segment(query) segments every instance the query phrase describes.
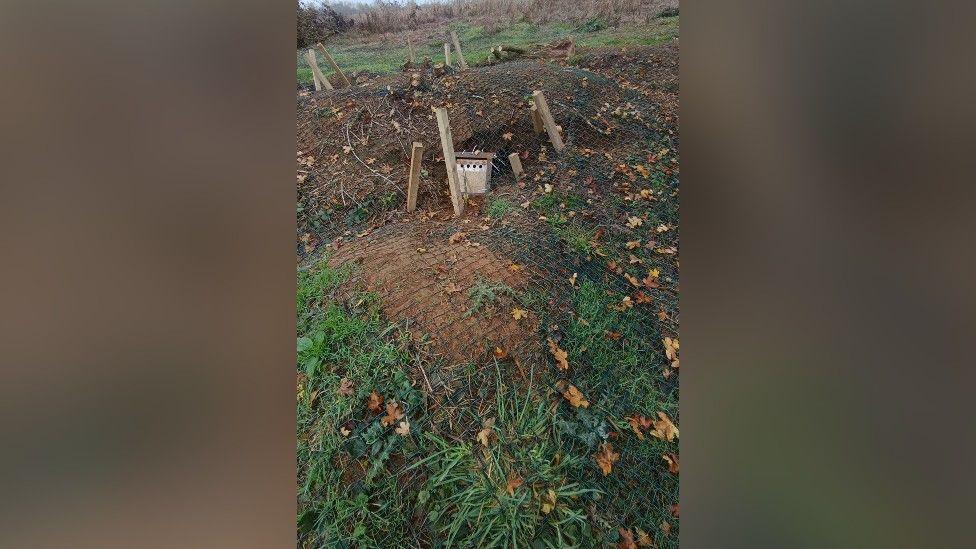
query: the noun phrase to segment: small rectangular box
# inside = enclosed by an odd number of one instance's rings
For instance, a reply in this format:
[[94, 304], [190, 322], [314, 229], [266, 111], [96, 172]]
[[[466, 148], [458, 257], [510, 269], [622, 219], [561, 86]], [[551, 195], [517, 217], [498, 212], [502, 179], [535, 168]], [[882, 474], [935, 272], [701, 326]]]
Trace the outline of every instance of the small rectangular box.
[[492, 167], [491, 163], [495, 155], [491, 153], [469, 152], [462, 151], [456, 153], [456, 164], [461, 192], [468, 195], [477, 195], [484, 194], [490, 190], [490, 182]]

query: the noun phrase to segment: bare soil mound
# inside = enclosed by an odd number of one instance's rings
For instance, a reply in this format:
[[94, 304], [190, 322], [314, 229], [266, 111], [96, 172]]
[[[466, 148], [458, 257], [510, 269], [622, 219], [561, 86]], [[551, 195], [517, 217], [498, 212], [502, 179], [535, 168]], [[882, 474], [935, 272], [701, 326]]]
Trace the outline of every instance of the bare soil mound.
[[429, 333], [430, 352], [452, 364], [478, 361], [497, 347], [511, 356], [526, 358], [538, 351], [537, 334], [539, 321], [534, 313], [523, 310], [525, 316], [516, 321], [511, 312], [520, 308], [515, 295], [528, 287], [528, 276], [524, 268], [461, 235], [447, 239], [421, 235], [414, 225], [400, 223], [387, 226], [365, 237], [357, 239], [337, 250], [330, 259], [332, 266], [352, 262], [359, 266], [357, 277], [349, 282], [380, 295], [385, 316], [394, 321], [404, 323], [416, 342]]

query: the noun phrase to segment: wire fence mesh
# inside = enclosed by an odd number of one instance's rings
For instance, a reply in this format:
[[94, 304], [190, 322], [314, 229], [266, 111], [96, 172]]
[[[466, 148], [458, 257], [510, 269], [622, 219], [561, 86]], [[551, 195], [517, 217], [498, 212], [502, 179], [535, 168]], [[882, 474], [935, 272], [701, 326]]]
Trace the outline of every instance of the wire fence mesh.
[[[668, 433], [664, 417], [678, 425], [679, 146], [676, 104], [658, 78], [634, 85], [649, 68], [639, 63], [655, 55], [676, 59], [677, 52], [657, 48], [625, 55], [583, 57], [575, 67], [534, 60], [517, 60], [458, 72], [432, 65], [409, 66], [403, 73], [330, 94], [305, 94], [299, 101], [299, 253], [307, 263], [324, 256], [332, 266], [354, 265], [347, 292], [367, 291], [377, 296], [384, 315], [433, 361], [415, 377], [424, 394], [425, 429], [451, 440], [472, 442], [484, 428], [485, 418], [499, 415], [499, 394], [511, 390], [547, 404], [558, 446], [550, 460], [566, 460], [565, 485], [593, 489], [576, 497], [589, 525], [617, 536], [644, 534], [658, 546], [676, 546], [678, 531], [677, 439]], [[483, 196], [466, 197], [466, 213], [454, 218], [432, 106], [448, 108], [456, 150], [493, 152], [490, 191]], [[532, 92], [542, 89], [567, 148], [558, 152], [532, 121]], [[404, 212], [411, 142], [426, 144], [417, 212]], [[426, 545], [445, 536], [435, 519], [409, 523], [411, 544]], [[431, 482], [406, 460], [386, 467], [419, 489]], [[607, 475], [593, 461], [610, 446], [617, 459]], [[526, 174], [516, 179], [507, 158], [518, 153]], [[588, 404], [575, 406], [566, 392], [571, 385]], [[445, 507], [441, 513], [462, 513], [460, 504]], [[547, 492], [533, 492], [544, 507]]]

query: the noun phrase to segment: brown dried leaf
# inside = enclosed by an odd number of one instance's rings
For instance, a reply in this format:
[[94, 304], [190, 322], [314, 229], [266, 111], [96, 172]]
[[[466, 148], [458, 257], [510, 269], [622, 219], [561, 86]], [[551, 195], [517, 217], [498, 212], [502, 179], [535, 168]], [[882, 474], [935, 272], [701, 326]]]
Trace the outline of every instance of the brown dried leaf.
[[337, 392], [339, 395], [350, 396], [354, 395], [354, 385], [352, 381], [347, 378], [343, 377], [340, 382]]
[[368, 401], [368, 409], [373, 412], [377, 413], [382, 411], [382, 405], [384, 400], [382, 396], [375, 392], [375, 389], [370, 395]]
[[392, 425], [404, 417], [404, 413], [399, 403], [395, 401], [391, 401], [386, 404], [386, 415], [381, 418], [381, 423], [384, 427], [387, 426]]
[[668, 453], [666, 454], [662, 454], [662, 457], [668, 465], [669, 472], [673, 474], [679, 474], [679, 459], [677, 455], [672, 453]]
[[513, 308], [511, 312], [513, 318], [517, 321], [527, 316], [528, 311], [524, 309], [518, 308]]
[[659, 419], [654, 421], [653, 424], [654, 429], [649, 433], [657, 438], [671, 442], [679, 436], [679, 430], [672, 422], [668, 416], [663, 412], [657, 412]]
[[629, 529], [625, 529], [621, 527], [619, 528], [619, 532], [621, 540], [616, 547], [619, 549], [637, 549], [633, 534]]
[[556, 386], [566, 400], [568, 400], [572, 406], [587, 408], [590, 404], [579, 390], [573, 385], [564, 380], [560, 380]]
[[613, 451], [612, 443], [606, 441], [601, 447], [599, 452], [593, 455], [604, 476], [607, 476], [612, 470], [613, 464], [619, 460], [620, 454]]
[[513, 470], [509, 472], [507, 482], [506, 489], [510, 496], [514, 496], [514, 491], [523, 484], [524, 480]]
[[400, 422], [395, 430], [395, 433], [402, 436], [408, 436], [410, 432], [410, 423], [405, 420]]
[[560, 348], [552, 338], [547, 338], [548, 345], [551, 353], [554, 357], [557, 363], [557, 367], [561, 370], [565, 371], [568, 370], [568, 352]]

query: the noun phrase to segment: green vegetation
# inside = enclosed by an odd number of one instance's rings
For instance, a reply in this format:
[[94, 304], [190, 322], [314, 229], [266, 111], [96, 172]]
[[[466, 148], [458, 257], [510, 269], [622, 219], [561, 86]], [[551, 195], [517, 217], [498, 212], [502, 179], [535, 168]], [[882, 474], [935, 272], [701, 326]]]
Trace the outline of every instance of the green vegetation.
[[504, 199], [490, 199], [487, 206], [487, 212], [489, 216], [495, 219], [499, 219], [515, 207], [508, 201]]
[[[630, 432], [625, 416], [635, 413], [651, 416], [658, 410], [677, 415], [677, 402], [656, 384], [657, 373], [647, 366], [658, 362], [657, 333], [647, 331], [632, 311], [617, 312], [610, 308], [617, 298], [592, 281], [582, 278], [574, 293], [572, 319], [562, 324], [565, 335], [560, 344], [569, 352], [570, 380], [593, 403], [587, 408], [574, 408], [553, 388], [561, 374], [550, 366], [518, 372], [510, 360], [465, 368], [460, 380], [475, 374], [467, 391], [484, 399], [474, 405], [456, 406], [432, 396], [410, 371], [419, 363], [433, 376], [440, 366], [412, 348], [404, 334], [380, 317], [377, 296], [350, 289], [350, 268], [331, 268], [325, 259], [298, 273], [297, 405], [298, 515], [300, 546], [594, 547], [620, 542], [619, 528], [646, 532], [660, 548], [677, 544], [677, 533], [663, 534], [659, 526], [664, 520], [677, 527], [670, 508], [677, 500], [677, 476], [669, 473], [661, 454], [677, 451], [677, 443], [650, 437], [640, 441]], [[508, 287], [479, 279], [472, 296], [486, 302], [514, 292]], [[609, 475], [602, 474], [593, 457], [609, 440], [621, 457]], [[368, 406], [372, 393], [384, 397], [384, 406], [372, 411]], [[384, 422], [394, 401], [403, 417]], [[623, 334], [618, 341], [604, 337], [611, 329]]]
[[468, 296], [472, 304], [471, 308], [463, 316], [468, 317], [475, 313], [480, 311], [488, 304], [494, 303], [498, 301], [500, 296], [505, 295], [515, 298], [515, 293], [514, 289], [503, 283], [496, 283], [479, 276], [474, 284], [468, 292]]
[[[656, 19], [648, 25], [608, 27], [600, 20], [589, 21], [578, 27], [562, 23], [538, 26], [527, 23], [517, 23], [492, 33], [484, 27], [458, 24], [452, 26], [458, 33], [466, 61], [472, 65], [486, 62], [491, 57], [490, 48], [500, 44], [520, 46], [542, 43], [547, 43], [571, 37], [576, 40], [577, 52], [581, 49], [607, 46], [652, 45], [669, 41], [679, 35], [679, 16]], [[399, 71], [408, 58], [408, 48], [398, 40], [395, 45], [378, 41], [364, 44], [351, 37], [340, 37], [326, 45], [339, 66], [346, 72], [366, 71], [372, 73], [387, 73]], [[438, 37], [415, 45], [415, 50], [418, 61], [428, 56], [436, 62], [443, 62], [443, 38]], [[312, 83], [312, 74], [305, 61], [302, 50], [296, 54], [298, 82]], [[328, 77], [331, 72], [320, 53], [316, 51], [319, 66]]]

